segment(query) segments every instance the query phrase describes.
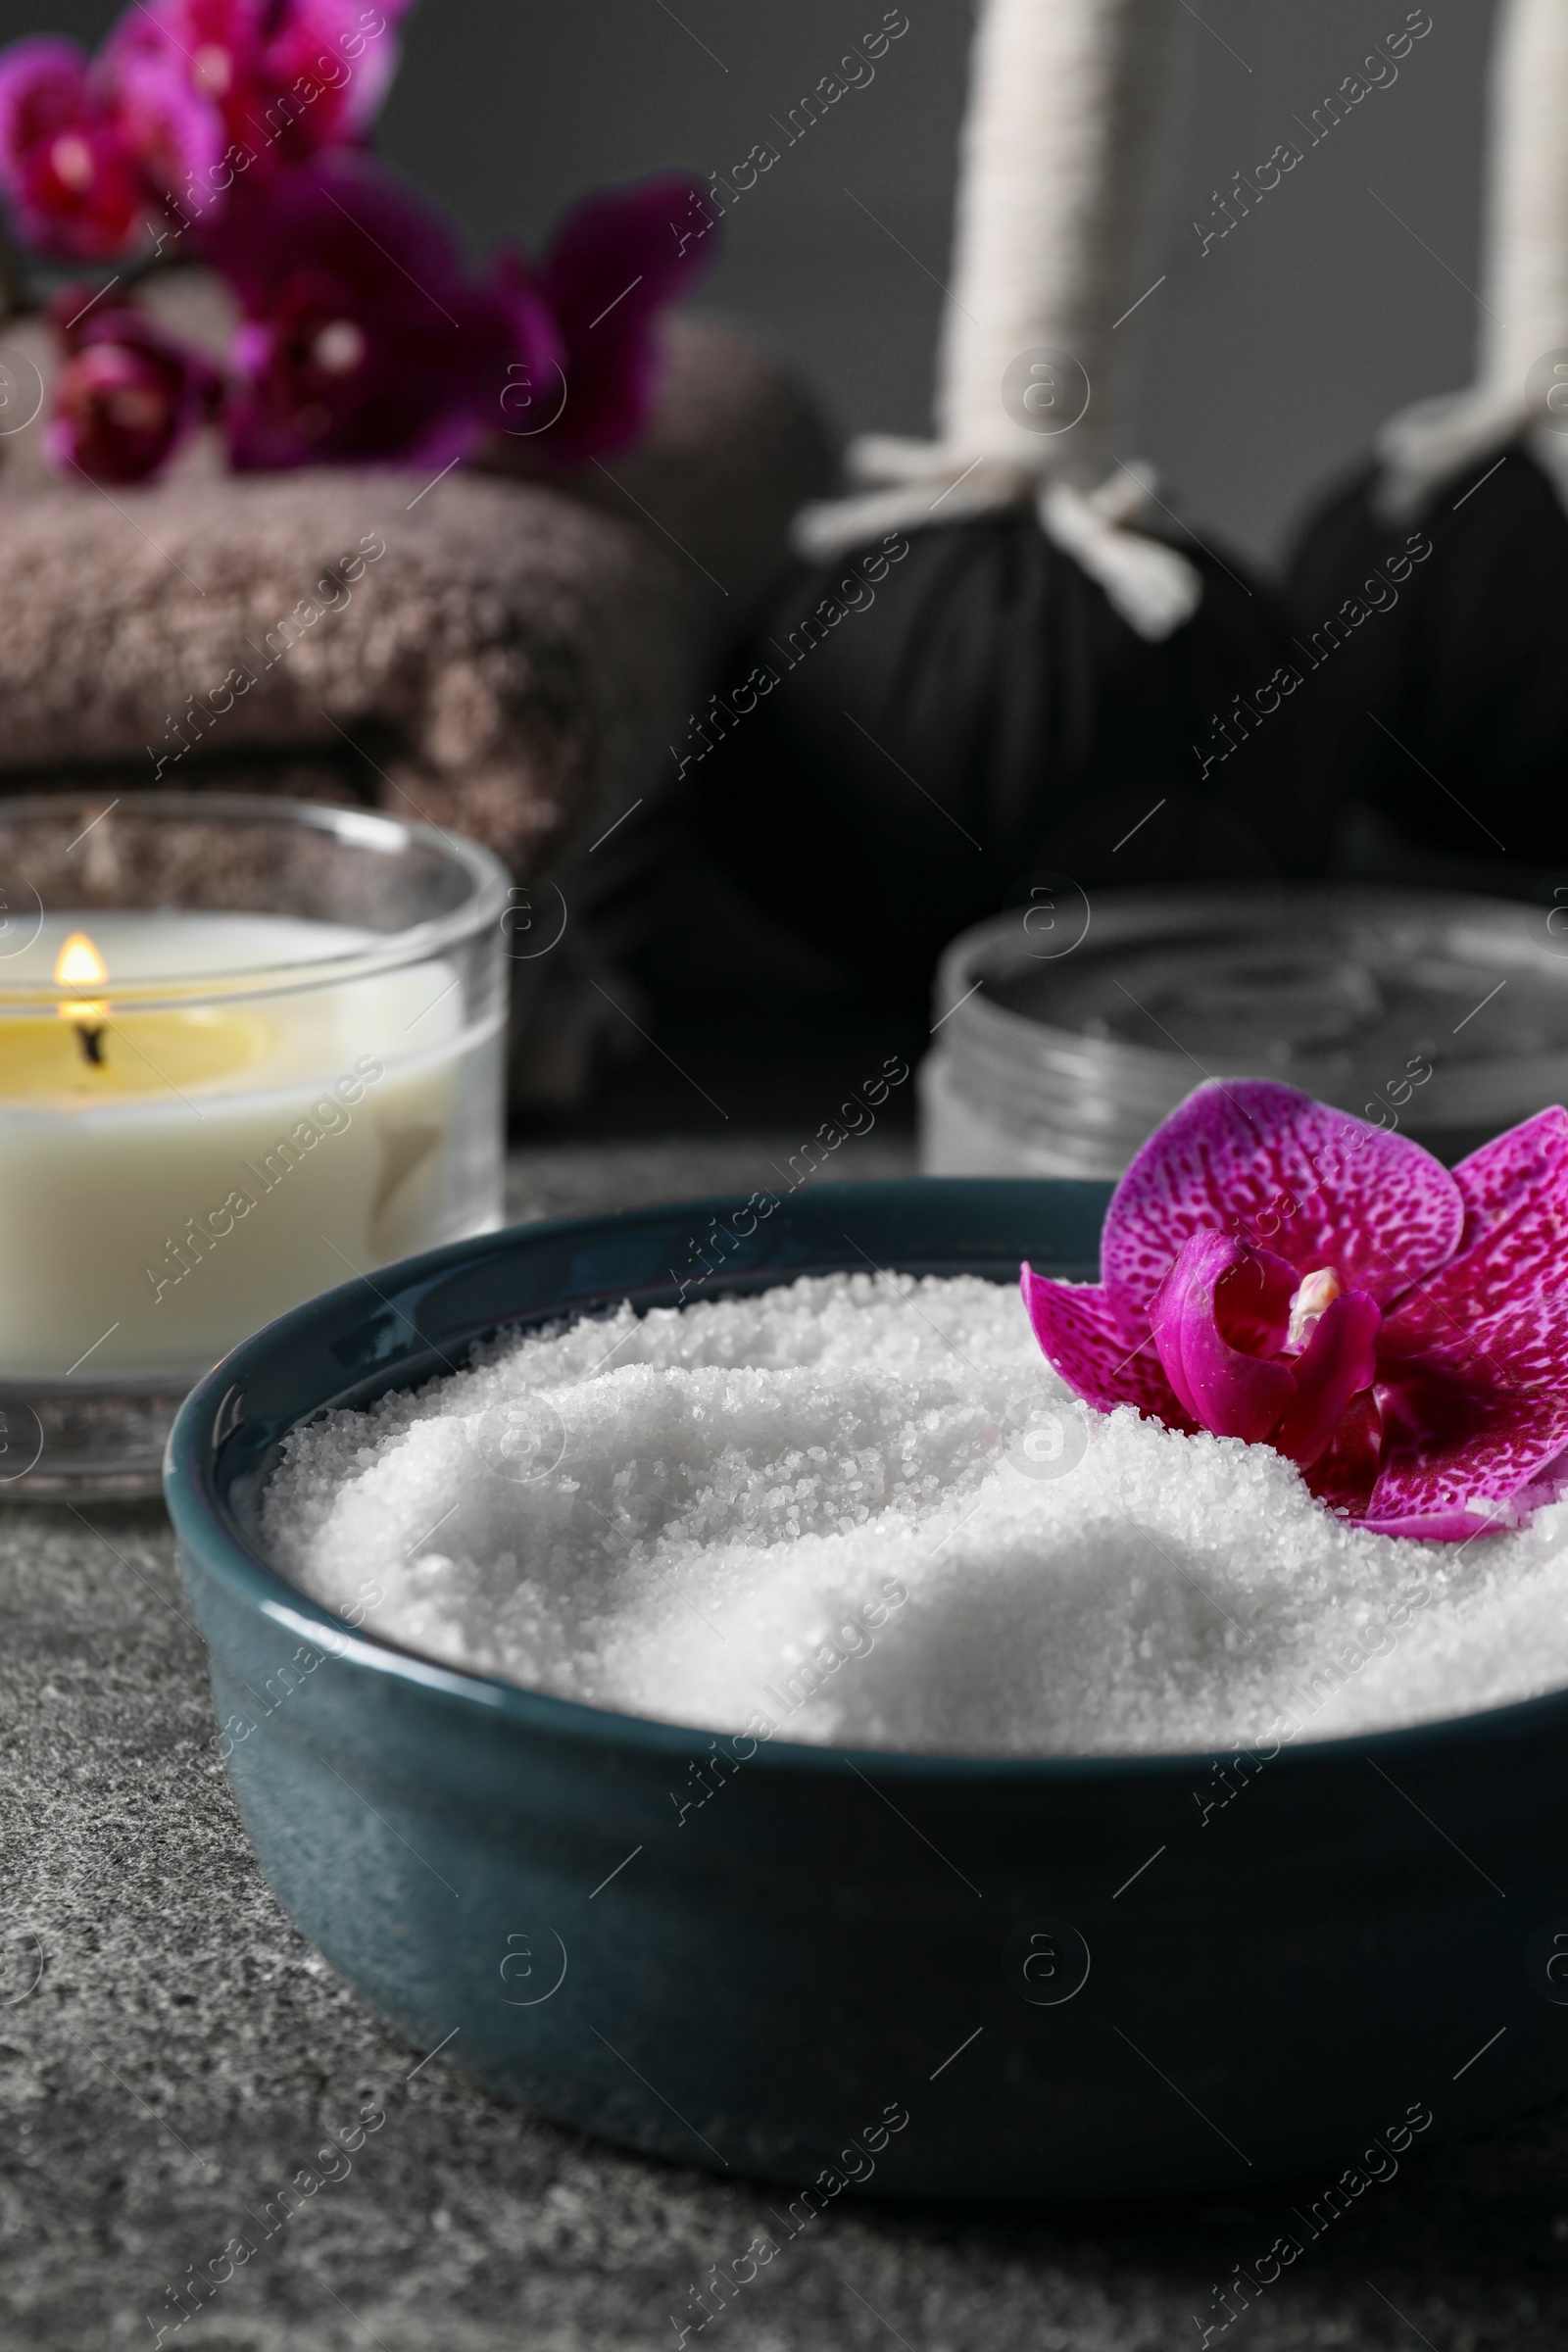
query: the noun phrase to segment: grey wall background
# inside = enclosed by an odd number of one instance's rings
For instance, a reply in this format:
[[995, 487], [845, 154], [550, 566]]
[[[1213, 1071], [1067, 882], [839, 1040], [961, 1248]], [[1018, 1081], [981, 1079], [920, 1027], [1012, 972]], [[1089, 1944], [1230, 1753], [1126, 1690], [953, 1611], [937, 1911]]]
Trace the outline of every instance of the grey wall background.
[[[1270, 559], [1312, 496], [1349, 463], [1381, 419], [1404, 402], [1466, 380], [1476, 317], [1481, 128], [1492, 0], [1429, 0], [1433, 26], [1398, 71], [1314, 147], [1299, 126], [1379, 40], [1404, 24], [1404, 0], [1182, 0], [1181, 62], [1148, 278], [1166, 277], [1125, 330], [1139, 335], [1139, 373], [1127, 452], [1153, 459], [1195, 528]], [[424, 0], [408, 28], [403, 69], [383, 119], [383, 149], [458, 212], [479, 251], [507, 238], [538, 239], [562, 205], [593, 184], [674, 165], [725, 173], [882, 14], [885, 0]], [[968, 0], [903, 0], [911, 24], [864, 89], [850, 94], [735, 207], [703, 305], [744, 322], [798, 367], [842, 429], [923, 430], [950, 238], [955, 151], [971, 18]], [[1249, 218], [1203, 252], [1193, 220], [1215, 222], [1215, 195], [1288, 138], [1305, 149], [1303, 161]], [[5, 35], [52, 27], [95, 39], [116, 12], [95, 0], [5, 0]]]

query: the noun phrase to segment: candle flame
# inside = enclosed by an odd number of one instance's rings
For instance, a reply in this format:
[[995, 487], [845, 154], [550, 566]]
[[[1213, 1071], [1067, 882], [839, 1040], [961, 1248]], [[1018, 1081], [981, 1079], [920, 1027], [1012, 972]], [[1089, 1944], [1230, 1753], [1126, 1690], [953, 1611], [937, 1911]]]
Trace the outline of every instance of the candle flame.
[[64, 943], [55, 966], [54, 979], [57, 985], [74, 986], [98, 984], [108, 979], [107, 967], [90, 938], [84, 933], [76, 932], [72, 934]]
[[[89, 936], [75, 931], [65, 942], [56, 962], [54, 977], [56, 985], [75, 987], [102, 983], [108, 977], [107, 966]], [[101, 1059], [101, 1027], [108, 1017], [108, 1005], [100, 1001], [76, 1000], [57, 1006], [60, 1016], [76, 1022], [88, 1059]]]

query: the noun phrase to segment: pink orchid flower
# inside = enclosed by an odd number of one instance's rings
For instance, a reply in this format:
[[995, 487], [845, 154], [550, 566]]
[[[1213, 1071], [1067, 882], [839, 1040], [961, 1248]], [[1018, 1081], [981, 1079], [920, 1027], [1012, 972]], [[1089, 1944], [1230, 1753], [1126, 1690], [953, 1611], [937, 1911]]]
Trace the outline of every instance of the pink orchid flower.
[[[381, 0], [373, 8], [355, 0], [133, 0], [111, 34], [105, 50], [106, 71], [142, 144], [149, 168], [168, 194], [201, 214], [221, 204], [242, 174], [257, 180], [331, 147], [363, 142], [381, 106], [398, 61], [397, 27], [413, 0]], [[183, 101], [183, 112], [173, 110], [172, 91]]]
[[363, 143], [380, 108], [398, 62], [397, 29], [413, 0], [132, 0], [94, 61], [73, 40], [27, 37], [0, 52], [0, 185], [23, 240], [41, 252], [74, 259], [101, 260], [124, 251], [151, 219], [173, 220], [177, 234], [217, 218], [243, 174], [257, 181], [328, 149]]
[[716, 253], [718, 240], [702, 186], [685, 174], [662, 174], [590, 197], [565, 216], [537, 267], [515, 251], [501, 258], [500, 280], [515, 301], [538, 303], [553, 320], [560, 340], [561, 374], [536, 388], [525, 410], [510, 386], [502, 388], [496, 423], [515, 441], [511, 454], [520, 467], [568, 468], [635, 442], [652, 414], [662, 367], [655, 325], [660, 312], [693, 283]]
[[1118, 1184], [1104, 1221], [1100, 1285], [1069, 1285], [1021, 1270], [1025, 1302], [1043, 1352], [1080, 1397], [1104, 1411], [1126, 1402], [1169, 1427], [1265, 1443], [1298, 1464], [1310, 1491], [1340, 1515], [1372, 1532], [1449, 1541], [1515, 1524], [1556, 1494], [1568, 1433], [1568, 1286], [1561, 1257], [1568, 1206], [1568, 1111], [1553, 1105], [1447, 1169], [1417, 1144], [1270, 1082], [1214, 1082], [1198, 1089], [1147, 1142]]
[[231, 356], [236, 382], [225, 410], [230, 461], [238, 470], [262, 470], [315, 464], [400, 464], [438, 467], [466, 455], [481, 433], [488, 387], [516, 363], [545, 377], [556, 351], [547, 318], [469, 278], [455, 231], [427, 200], [368, 158], [342, 150], [272, 178], [261, 191], [244, 182], [209, 234], [207, 250], [235, 292], [243, 316]]
[[56, 380], [45, 443], [50, 460], [64, 471], [74, 466], [96, 482], [128, 483], [148, 479], [162, 469], [192, 431], [213, 412], [220, 391], [220, 375], [203, 354], [181, 343], [150, 316], [127, 305], [87, 311], [77, 321], [73, 316], [90, 297], [79, 287], [71, 287], [52, 306], [70, 354]]
[[39, 252], [76, 260], [100, 260], [118, 253], [136, 235], [148, 211], [149, 197], [138, 156], [108, 93], [78, 43], [40, 35], [17, 41], [0, 53], [0, 192], [9, 204], [19, 235]]

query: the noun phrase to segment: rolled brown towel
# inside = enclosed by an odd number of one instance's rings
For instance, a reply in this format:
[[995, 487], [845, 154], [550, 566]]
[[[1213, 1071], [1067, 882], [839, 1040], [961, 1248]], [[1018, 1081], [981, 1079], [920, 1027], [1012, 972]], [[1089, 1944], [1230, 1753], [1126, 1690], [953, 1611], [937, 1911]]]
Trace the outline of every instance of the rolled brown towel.
[[[544, 482], [462, 469], [428, 483], [404, 471], [324, 469], [244, 477], [223, 473], [212, 436], [203, 436], [160, 484], [109, 490], [48, 470], [36, 423], [0, 441], [0, 791], [95, 780], [114, 790], [209, 782], [364, 798], [483, 840], [517, 872], [545, 871], [595, 835], [655, 780], [720, 636], [782, 554], [788, 517], [824, 481], [829, 462], [820, 431], [779, 369], [733, 334], [678, 318], [667, 324], [668, 367], [657, 418], [639, 448], [570, 480]], [[172, 323], [220, 344], [224, 322], [210, 282], [170, 278], [147, 298]], [[54, 361], [41, 323], [11, 320], [0, 336], [51, 375]]]

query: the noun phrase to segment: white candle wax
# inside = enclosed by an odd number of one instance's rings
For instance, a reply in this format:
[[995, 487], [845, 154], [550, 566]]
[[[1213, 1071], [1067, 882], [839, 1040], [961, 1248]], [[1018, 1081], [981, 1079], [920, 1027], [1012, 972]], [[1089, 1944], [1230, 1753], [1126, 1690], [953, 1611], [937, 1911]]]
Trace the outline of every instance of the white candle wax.
[[[238, 1340], [287, 1307], [355, 1274], [497, 1222], [500, 1012], [466, 1025], [456, 965], [440, 958], [334, 981], [329, 963], [390, 943], [358, 929], [255, 913], [83, 911], [46, 915], [39, 932], [9, 953], [0, 935], [0, 1380], [187, 1384]], [[68, 936], [88, 935], [109, 973], [74, 1012], [23, 1010], [9, 992], [50, 981]], [[265, 989], [206, 992], [215, 976], [266, 969]], [[95, 1063], [81, 1034], [102, 1030]]]

